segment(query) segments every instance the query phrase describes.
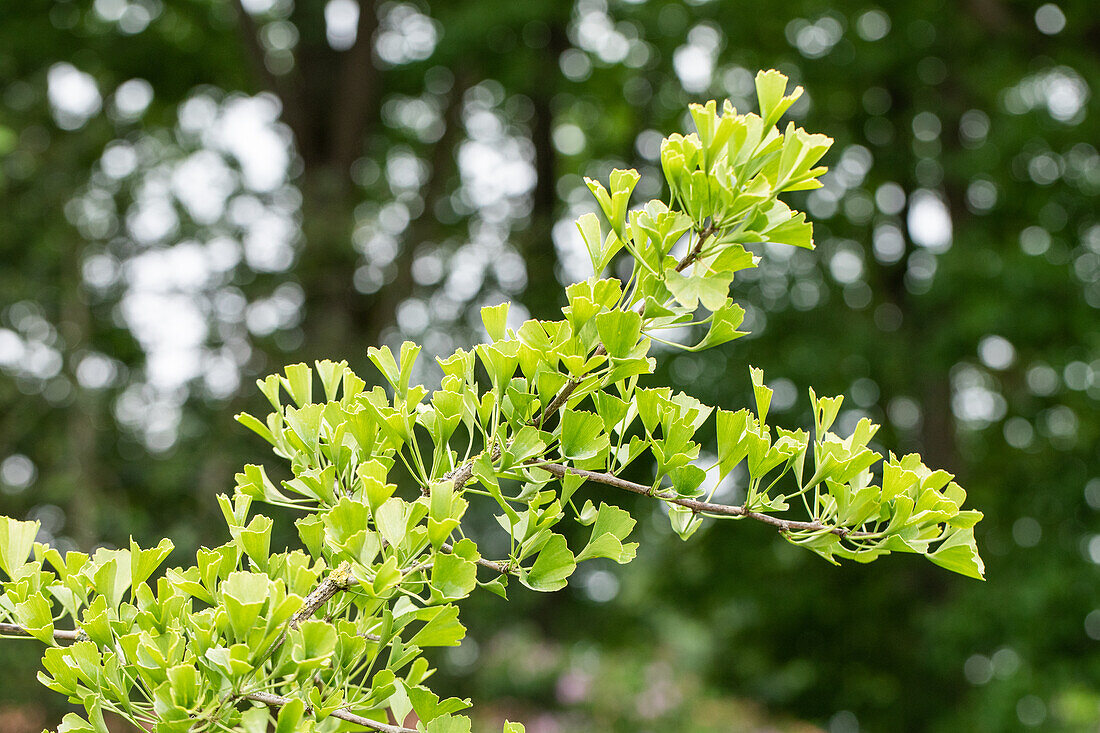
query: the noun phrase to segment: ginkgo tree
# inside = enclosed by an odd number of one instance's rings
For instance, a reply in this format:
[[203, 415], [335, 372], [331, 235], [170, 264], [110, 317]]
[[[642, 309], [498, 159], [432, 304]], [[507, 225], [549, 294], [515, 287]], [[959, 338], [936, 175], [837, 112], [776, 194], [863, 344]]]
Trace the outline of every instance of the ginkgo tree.
[[[802, 91], [774, 70], [756, 76], [759, 115], [709, 103], [690, 107], [697, 132], [664, 139], [660, 159], [671, 197], [630, 208], [638, 172], [615, 170], [606, 185], [587, 179], [602, 216], [587, 213], [576, 222], [595, 274], [566, 288], [561, 321], [530, 320], [511, 328], [507, 302], [481, 310], [488, 341], [437, 360], [443, 376], [435, 391], [413, 380], [420, 346], [370, 348], [368, 356], [381, 377], [372, 387], [345, 363], [296, 364], [258, 383], [272, 410], [264, 417], [237, 416], [287, 463], [288, 479], [275, 480], [259, 465], [244, 466], [232, 496], [218, 496], [231, 539], [220, 547], [198, 550], [194, 566], [157, 572], [173, 545], [64, 553], [36, 541], [38, 523], [0, 518], [0, 633], [34, 638], [45, 644], [39, 681], [85, 709], [66, 716], [58, 731], [106, 733], [105, 711], [159, 733], [366, 730], [466, 733], [468, 699], [441, 699], [425, 685], [432, 673], [428, 649], [459, 644], [465, 633], [456, 604], [479, 588], [504, 596], [516, 585], [547, 592], [562, 589], [581, 562], [603, 557], [623, 564], [635, 557], [634, 517], [614, 501], [628, 491], [662, 503], [675, 532], [686, 541], [708, 518], [759, 521], [831, 562], [873, 560], [892, 551], [919, 553], [946, 569], [980, 579], [984, 570], [973, 536], [981, 512], [962, 508], [966, 494], [947, 472], [926, 467], [918, 455], [881, 455], [869, 445], [878, 427], [864, 418], [846, 438], [831, 432], [842, 398], [810, 396], [814, 418], [811, 430], [774, 427], [767, 423], [771, 393], [760, 370], [749, 368], [755, 409], [713, 409], [689, 395], [649, 383], [660, 352], [715, 348], [739, 337], [744, 311], [729, 294], [738, 272], [759, 264], [749, 245], [773, 244], [813, 248], [812, 224], [778, 198], [782, 193], [817, 188], [830, 138], [777, 122]], [[260, 503], [294, 509], [301, 548], [271, 551], [273, 519], [253, 509]], [[485, 558], [468, 518], [489, 512], [507, 539], [507, 555]], [[748, 481], [741, 501], [728, 505], [714, 501], [717, 486], [742, 464]], [[583, 543], [566, 541], [565, 520], [582, 525]], [[648, 484], [626, 479], [626, 474], [649, 476]]]

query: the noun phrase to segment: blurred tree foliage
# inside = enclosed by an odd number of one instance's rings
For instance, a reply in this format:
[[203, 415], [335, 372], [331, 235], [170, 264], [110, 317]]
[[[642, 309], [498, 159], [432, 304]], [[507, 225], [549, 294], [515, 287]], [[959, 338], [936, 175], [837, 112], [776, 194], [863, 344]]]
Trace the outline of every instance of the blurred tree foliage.
[[[0, 11], [0, 510], [40, 520], [54, 542], [82, 547], [171, 536], [182, 554], [217, 538], [211, 494], [230, 488], [234, 469], [263, 453], [229, 415], [258, 402], [251, 379], [296, 359], [333, 358], [361, 365], [367, 345], [413, 337], [440, 354], [477, 328], [477, 306], [514, 295], [536, 316], [552, 312], [558, 284], [582, 273], [587, 258], [569, 221], [592, 205], [581, 179], [623, 165], [653, 169], [661, 135], [684, 126], [684, 103], [718, 97], [748, 107], [755, 69], [775, 66], [808, 89], [791, 116], [836, 138], [825, 188], [807, 196], [821, 253], [774, 252], [738, 293], [754, 335], [727, 352], [674, 357], [668, 377], [705, 401], [736, 408], [748, 403], [745, 362], [782, 374], [771, 409], [808, 424], [807, 384], [847, 396], [849, 425], [865, 414], [884, 422], [883, 443], [916, 450], [956, 472], [987, 519], [979, 531], [990, 582], [968, 583], [900, 557], [865, 568], [831, 568], [778, 543], [759, 543], [761, 527], [709, 528], [686, 558], [661, 521], [644, 526], [647, 551], [621, 576], [601, 569], [551, 599], [528, 597], [531, 635], [597, 641], [554, 676], [507, 672], [491, 600], [483, 600], [472, 643], [441, 662], [446, 673], [570, 720], [589, 715], [633, 731], [665, 720], [666, 709], [645, 718], [634, 703], [690, 668], [688, 695], [735, 694], [837, 730], [1093, 730], [1100, 716], [1099, 453], [1100, 166], [1095, 80], [1100, 78], [1100, 27], [1091, 0], [1048, 3], [996, 0], [863, 2], [802, 0], [764, 7], [746, 2], [469, 1], [460, 3], [257, 0], [33, 0]], [[654, 689], [621, 696], [581, 695], [568, 682], [627, 656]], [[9, 700], [38, 694], [30, 681], [3, 688]]]

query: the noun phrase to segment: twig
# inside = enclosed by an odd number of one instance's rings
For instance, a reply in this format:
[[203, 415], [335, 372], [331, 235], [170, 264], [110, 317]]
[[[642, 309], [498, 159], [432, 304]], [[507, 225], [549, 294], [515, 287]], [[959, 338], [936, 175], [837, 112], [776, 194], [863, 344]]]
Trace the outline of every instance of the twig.
[[699, 236], [695, 245], [677, 264], [675, 270], [679, 272], [691, 265], [699, 255], [707, 239], [713, 234], [717, 232], [717, 227], [712, 223], [699, 232]]
[[670, 492], [656, 492], [650, 487], [623, 479], [608, 473], [603, 473], [570, 467], [560, 464], [545, 464], [541, 463], [537, 466], [562, 479], [568, 473], [572, 473], [588, 480], [639, 494], [653, 497], [688, 508], [695, 512], [732, 517], [745, 517], [774, 526], [782, 532], [797, 531], [827, 531], [842, 538], [858, 538], [872, 536], [870, 532], [855, 532], [844, 527], [826, 525], [818, 521], [810, 522], [788, 520], [749, 510], [742, 506], [726, 505], [682, 497]]
[[[452, 480], [455, 492], [460, 490], [473, 478], [473, 462], [472, 460], [443, 475], [444, 480]], [[493, 460], [499, 457], [499, 453], [498, 449], [494, 449]]]
[[[290, 620], [289, 625], [290, 629], [297, 629], [300, 623], [310, 618], [329, 600], [339, 592], [357, 584], [357, 580], [351, 575], [351, 567], [349, 563], [344, 562], [334, 570], [306, 596], [301, 607]], [[282, 636], [276, 643], [274, 649], [284, 640]]]
[[351, 565], [345, 561], [333, 571], [306, 596], [300, 609], [291, 617], [288, 626], [272, 644], [265, 654], [265, 658], [270, 657], [284, 643], [290, 629], [297, 629], [302, 622], [310, 618], [329, 600], [339, 592], [357, 584], [358, 580], [351, 575]]
[[[350, 712], [344, 709], [339, 709], [329, 714], [329, 716], [342, 720], [382, 733], [418, 733], [415, 729], [381, 723]], [[246, 699], [262, 703], [271, 707], [281, 707], [291, 702], [291, 698], [264, 692], [256, 692], [245, 695]], [[313, 712], [310, 707], [306, 705], [306, 712]]]
[[[561, 388], [546, 408], [542, 410], [531, 422], [541, 429], [546, 417], [553, 414], [564, 405], [572, 394], [579, 386], [582, 380], [574, 378]], [[593, 353], [593, 357], [603, 356], [607, 354], [605, 346], [601, 343], [599, 343]]]
[[[60, 641], [74, 641], [83, 640], [87, 638], [83, 631], [79, 630], [53, 630], [53, 639]], [[32, 634], [23, 627], [19, 625], [7, 623], [0, 623], [0, 635], [12, 635], [32, 637]]]
[[[507, 563], [494, 561], [483, 558], [478, 558], [477, 564], [490, 569], [500, 574], [510, 574], [515, 575], [516, 571]], [[454, 549], [453, 546], [447, 543], [443, 543], [440, 549], [447, 553], [453, 553]]]

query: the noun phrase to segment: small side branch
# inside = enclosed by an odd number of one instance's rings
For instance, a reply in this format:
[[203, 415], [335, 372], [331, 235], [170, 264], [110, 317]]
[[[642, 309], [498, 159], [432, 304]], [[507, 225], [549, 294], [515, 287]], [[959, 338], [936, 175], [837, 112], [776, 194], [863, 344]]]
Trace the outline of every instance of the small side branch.
[[304, 621], [310, 618], [329, 600], [339, 592], [347, 589], [358, 582], [351, 574], [350, 563], [344, 562], [330, 573], [325, 579], [306, 596], [302, 606], [290, 620], [289, 628], [296, 629]]
[[[81, 630], [55, 630], [53, 633], [53, 638], [58, 641], [65, 641], [72, 642], [85, 639], [87, 638]], [[0, 623], [0, 635], [33, 637], [24, 627], [15, 624], [5, 623]]]
[[699, 232], [698, 238], [694, 246], [677, 264], [675, 268], [677, 272], [681, 272], [689, 266], [698, 258], [707, 239], [713, 234], [717, 232], [717, 228], [712, 223]]
[[[572, 379], [565, 384], [552, 400], [549, 405], [536, 416], [531, 423], [541, 428], [546, 417], [552, 415], [560, 409], [567, 401], [574, 391], [578, 388], [581, 383], [581, 379]], [[607, 354], [605, 347], [601, 342], [593, 353], [594, 357], [602, 356]]]
[[457, 491], [461, 490], [473, 477], [473, 462], [470, 461], [449, 472], [444, 476], [444, 480], [449, 480], [453, 482], [454, 489]]
[[788, 520], [762, 513], [747, 510], [743, 507], [713, 503], [679, 496], [671, 492], [654, 492], [651, 487], [622, 479], [612, 474], [592, 471], [552, 463], [537, 465], [560, 479], [568, 473], [576, 474], [588, 480], [642, 495], [651, 496], [690, 509], [695, 512], [721, 516], [749, 518], [775, 527], [782, 532], [797, 531], [827, 531], [842, 538], [859, 538], [872, 535], [866, 532], [854, 532], [844, 527], [826, 525], [818, 521], [809, 522]]
[[[342, 720], [382, 733], [418, 733], [415, 729], [381, 723], [347, 711], [343, 709], [338, 709], [329, 716]], [[261, 703], [269, 706], [279, 708], [291, 702], [290, 698], [264, 692], [256, 692], [245, 695], [246, 699]], [[307, 706], [306, 711], [311, 713], [311, 709]]]
[[[532, 420], [532, 424], [540, 428], [545, 421], [546, 417], [553, 414], [563, 406], [582, 381], [578, 379], [570, 379], [561, 389], [548, 405]], [[718, 231], [712, 223], [698, 233], [698, 238], [690, 251], [682, 258], [678, 262], [675, 269], [680, 272], [692, 264], [699, 256], [708, 238]], [[602, 356], [607, 354], [605, 347], [601, 342], [593, 352], [593, 356]]]
[[265, 658], [270, 657], [285, 642], [287, 635], [291, 629], [297, 629], [301, 623], [309, 619], [328, 601], [339, 592], [347, 589], [358, 582], [351, 574], [351, 565], [345, 561], [333, 571], [306, 596], [300, 609], [291, 617], [288, 626], [267, 651]]
[[[477, 564], [492, 570], [503, 575], [516, 575], [516, 571], [505, 562], [494, 561], [483, 558], [478, 558]], [[440, 548], [443, 552], [452, 553], [454, 549], [452, 545], [445, 543]]]

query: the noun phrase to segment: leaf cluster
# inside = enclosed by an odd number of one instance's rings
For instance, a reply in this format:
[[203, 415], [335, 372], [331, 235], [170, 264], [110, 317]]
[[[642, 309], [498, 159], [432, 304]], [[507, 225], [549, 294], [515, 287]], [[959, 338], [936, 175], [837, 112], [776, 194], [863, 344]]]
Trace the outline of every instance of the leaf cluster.
[[[765, 243], [813, 247], [812, 225], [778, 198], [781, 194], [816, 187], [830, 139], [776, 123], [801, 92], [786, 93], [787, 78], [772, 70], [757, 76], [760, 115], [713, 104], [691, 106], [697, 133], [668, 137], [660, 150], [671, 199], [629, 208], [638, 172], [614, 170], [607, 184], [587, 181], [602, 215], [586, 214], [576, 222], [591, 259], [593, 277], [568, 287], [561, 319], [510, 323], [507, 302], [481, 310], [488, 341], [437, 360], [443, 378], [435, 391], [413, 380], [421, 348], [413, 343], [368, 350], [381, 383], [372, 387], [343, 361], [292, 365], [258, 383], [272, 410], [265, 417], [237, 416], [286, 462], [289, 477], [276, 481], [258, 464], [243, 467], [232, 496], [218, 497], [231, 541], [197, 553], [195, 564], [153, 577], [173, 546], [62, 554], [35, 541], [36, 524], [0, 519], [0, 566], [5, 572], [0, 616], [47, 645], [41, 681], [86, 710], [66, 717], [62, 731], [104, 731], [104, 710], [163, 733], [199, 730], [340, 730], [349, 722], [386, 731], [415, 712], [417, 729], [433, 733], [469, 731], [468, 700], [440, 699], [425, 685], [432, 672], [425, 650], [459, 644], [465, 633], [456, 604], [480, 587], [506, 597], [513, 581], [535, 591], [561, 590], [581, 562], [602, 558], [625, 564], [635, 557], [634, 516], [608, 499], [616, 489], [647, 495], [665, 506], [673, 530], [686, 540], [708, 519], [756, 519], [827, 559], [867, 562], [894, 551], [923, 554], [940, 566], [977, 578], [984, 572], [972, 531], [981, 513], [963, 508], [965, 493], [946, 472], [926, 468], [918, 456], [883, 456], [870, 444], [878, 427], [864, 419], [847, 438], [831, 432], [842, 399], [811, 396], [813, 430], [773, 428], [767, 421], [772, 393], [759, 370], [750, 370], [756, 410], [718, 410], [664, 386], [645, 386], [662, 350], [714, 348], [739, 337], [744, 313], [729, 294], [737, 274], [759, 263], [747, 247]], [[271, 552], [272, 519], [252, 509], [258, 502], [294, 509], [301, 549]], [[472, 511], [491, 514], [507, 541], [507, 556], [486, 559], [465, 518]], [[718, 484], [742, 466], [748, 478], [743, 502], [728, 505], [713, 502]], [[629, 276], [622, 280], [602, 275], [620, 253], [629, 258]], [[570, 545], [561, 526], [566, 520], [586, 528], [583, 544]], [[627, 470], [651, 475], [646, 485], [624, 479]], [[703, 445], [715, 445], [714, 460], [704, 461]]]

